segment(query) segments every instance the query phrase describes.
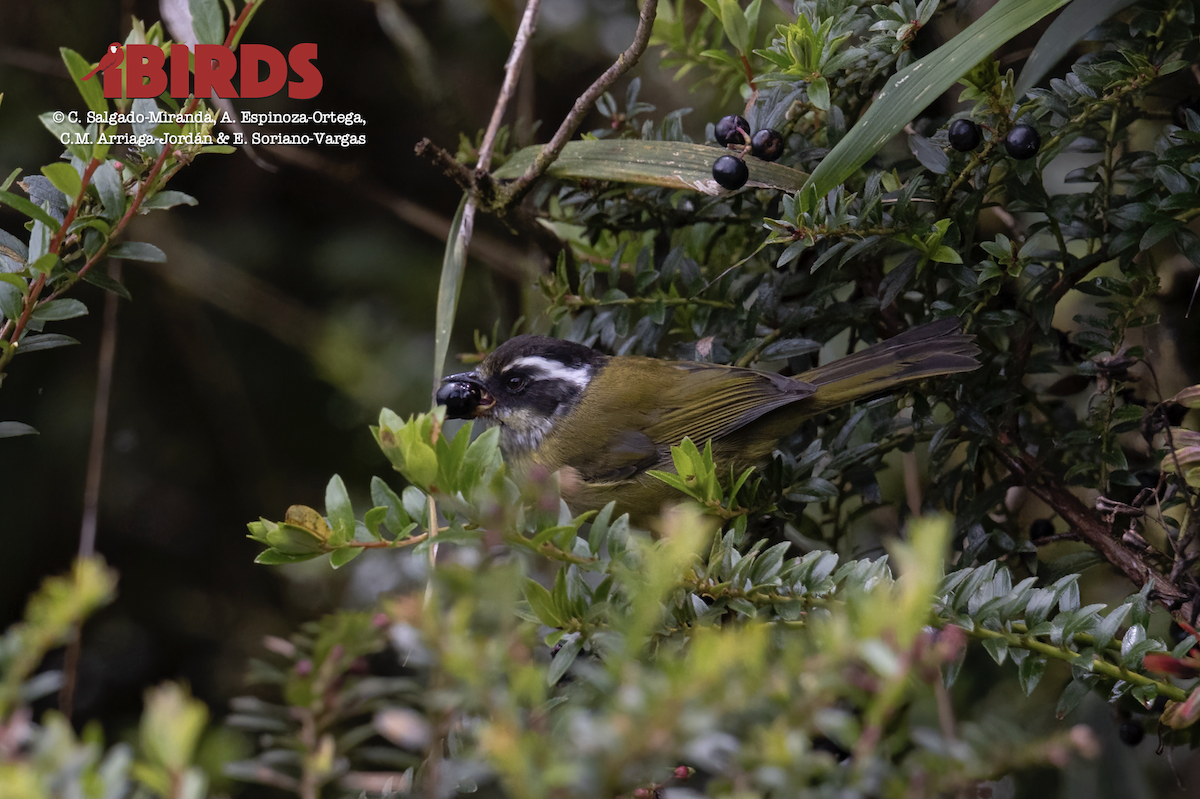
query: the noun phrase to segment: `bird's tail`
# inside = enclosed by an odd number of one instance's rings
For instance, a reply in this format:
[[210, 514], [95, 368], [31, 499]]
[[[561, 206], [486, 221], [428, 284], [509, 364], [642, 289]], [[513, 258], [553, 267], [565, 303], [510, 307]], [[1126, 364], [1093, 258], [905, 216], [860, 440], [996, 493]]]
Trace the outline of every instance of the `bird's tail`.
[[800, 380], [814, 384], [819, 388], [808, 403], [815, 403], [814, 411], [831, 408], [871, 395], [885, 392], [899, 385], [927, 377], [975, 370], [981, 364], [973, 357], [980, 352], [971, 335], [962, 333], [957, 319], [947, 318], [918, 326], [892, 338], [796, 376]]

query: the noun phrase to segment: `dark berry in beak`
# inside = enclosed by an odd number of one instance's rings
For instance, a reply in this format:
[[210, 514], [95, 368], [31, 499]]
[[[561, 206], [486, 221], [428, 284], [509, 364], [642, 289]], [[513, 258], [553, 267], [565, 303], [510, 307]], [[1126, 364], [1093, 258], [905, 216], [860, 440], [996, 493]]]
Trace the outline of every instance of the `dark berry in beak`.
[[474, 373], [468, 373], [448, 376], [444, 379], [436, 395], [437, 404], [446, 406], [448, 418], [467, 419], [475, 418], [481, 410], [486, 410], [494, 403], [483, 388]]

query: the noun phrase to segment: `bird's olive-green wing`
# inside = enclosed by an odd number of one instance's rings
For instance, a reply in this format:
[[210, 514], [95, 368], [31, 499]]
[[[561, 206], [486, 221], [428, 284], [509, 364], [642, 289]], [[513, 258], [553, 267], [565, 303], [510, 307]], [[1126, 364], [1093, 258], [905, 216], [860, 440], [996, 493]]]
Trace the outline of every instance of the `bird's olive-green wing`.
[[650, 468], [671, 468], [670, 447], [687, 437], [701, 446], [710, 439], [718, 440], [771, 411], [810, 396], [816, 389], [811, 384], [778, 375], [725, 366], [628, 357], [615, 361], [596, 376], [579, 405], [556, 425], [539, 450], [538, 460], [551, 469], [571, 467], [586, 481], [609, 483], [627, 480]]
[[675, 363], [673, 367], [686, 373], [685, 379], [673, 382], [663, 393], [661, 406], [649, 419], [644, 431], [650, 439], [668, 446], [676, 444], [686, 437], [700, 445], [709, 440], [717, 440], [738, 430], [767, 413], [811, 396], [817, 390], [814, 385], [776, 374], [720, 365], [685, 363]]

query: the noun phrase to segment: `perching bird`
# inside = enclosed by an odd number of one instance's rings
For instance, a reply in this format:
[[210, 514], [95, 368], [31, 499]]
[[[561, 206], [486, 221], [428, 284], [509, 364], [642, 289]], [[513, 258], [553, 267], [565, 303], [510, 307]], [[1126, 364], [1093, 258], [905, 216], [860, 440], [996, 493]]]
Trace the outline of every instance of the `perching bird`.
[[500, 425], [500, 445], [506, 460], [518, 475], [536, 465], [564, 473], [563, 495], [574, 512], [600, 508], [615, 499], [618, 513], [627, 512], [636, 518], [654, 515], [679, 495], [670, 486], [648, 474], [649, 470], [674, 471], [670, 450], [687, 436], [701, 448], [711, 439], [719, 475], [764, 463], [782, 438], [795, 431], [804, 420], [829, 409], [924, 378], [978, 369], [974, 337], [962, 333], [957, 319], [944, 319], [921, 326], [793, 378], [746, 368], [628, 356], [608, 356], [581, 344], [528, 334], [509, 340], [487, 356], [476, 371], [445, 377], [436, 397], [452, 418], [479, 418], [489, 425]]

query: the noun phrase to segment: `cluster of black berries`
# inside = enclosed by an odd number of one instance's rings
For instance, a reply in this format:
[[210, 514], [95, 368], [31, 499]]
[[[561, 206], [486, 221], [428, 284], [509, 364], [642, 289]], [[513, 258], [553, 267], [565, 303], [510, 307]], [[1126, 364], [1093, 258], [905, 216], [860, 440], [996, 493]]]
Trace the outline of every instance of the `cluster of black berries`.
[[774, 129], [762, 129], [750, 135], [750, 128], [746, 119], [738, 115], [728, 115], [719, 120], [714, 127], [714, 136], [718, 145], [740, 147], [741, 155], [722, 155], [714, 162], [712, 172], [717, 183], [726, 189], [735, 190], [745, 185], [750, 175], [743, 159], [747, 150], [757, 158], [767, 161], [775, 161], [782, 155], [784, 146], [782, 135]]
[[[1018, 160], [1025, 160], [1036, 155], [1040, 147], [1040, 136], [1034, 127], [1022, 123], [1013, 127], [1004, 139], [1004, 146], [1009, 155]], [[954, 149], [963, 152], [973, 151], [979, 144], [981, 139], [980, 127], [969, 119], [957, 119], [949, 126], [948, 133], [949, 142]]]

